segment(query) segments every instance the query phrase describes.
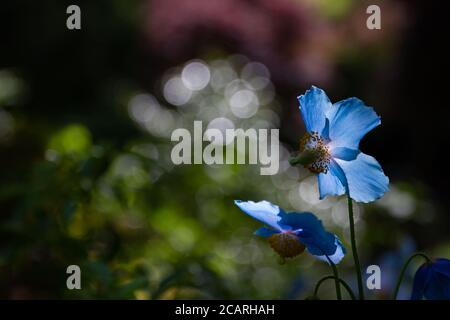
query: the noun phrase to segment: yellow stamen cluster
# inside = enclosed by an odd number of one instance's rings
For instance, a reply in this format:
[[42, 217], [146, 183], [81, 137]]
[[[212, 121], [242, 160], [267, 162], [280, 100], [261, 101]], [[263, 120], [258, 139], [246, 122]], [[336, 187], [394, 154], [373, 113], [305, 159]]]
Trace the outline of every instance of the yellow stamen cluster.
[[329, 164], [331, 160], [331, 156], [328, 148], [324, 140], [318, 133], [314, 131], [310, 133], [307, 133], [301, 138], [300, 143], [300, 152], [309, 151], [313, 152], [314, 160], [309, 163], [304, 166], [315, 174], [322, 173], [327, 173]]
[[305, 250], [305, 246], [301, 243], [295, 235], [290, 233], [277, 233], [279, 234], [274, 234], [269, 237], [268, 241], [271, 247], [283, 258], [291, 258], [296, 256], [300, 254]]

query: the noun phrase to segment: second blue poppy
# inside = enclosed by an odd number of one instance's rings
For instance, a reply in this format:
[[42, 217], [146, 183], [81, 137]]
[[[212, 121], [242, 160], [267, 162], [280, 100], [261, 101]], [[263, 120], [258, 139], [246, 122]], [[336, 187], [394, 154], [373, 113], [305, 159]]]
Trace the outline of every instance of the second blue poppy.
[[235, 200], [235, 204], [243, 211], [252, 217], [266, 225], [256, 230], [255, 234], [262, 237], [267, 238], [271, 246], [281, 257], [286, 258], [294, 257], [300, 254], [306, 249], [315, 257], [320, 260], [337, 264], [341, 261], [345, 254], [346, 250], [336, 235], [326, 231], [323, 226], [321, 221], [312, 213], [308, 212], [295, 212], [287, 213], [279, 207], [267, 201], [262, 201], [258, 202]]

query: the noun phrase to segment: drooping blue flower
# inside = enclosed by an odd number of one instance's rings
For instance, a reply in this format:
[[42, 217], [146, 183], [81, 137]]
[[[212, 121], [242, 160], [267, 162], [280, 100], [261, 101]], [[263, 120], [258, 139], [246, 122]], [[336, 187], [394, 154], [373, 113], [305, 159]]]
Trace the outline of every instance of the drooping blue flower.
[[384, 173], [379, 163], [372, 157], [363, 153], [359, 149], [359, 143], [363, 136], [381, 123], [380, 117], [374, 112], [373, 108], [367, 106], [360, 100], [356, 98], [351, 98], [332, 104], [326, 94], [322, 89], [313, 86], [305, 94], [298, 97], [301, 115], [304, 121], [307, 132], [300, 142], [300, 150], [314, 152], [315, 157], [313, 161], [306, 166], [311, 172], [318, 174], [318, 180], [320, 200], [329, 195], [341, 195], [348, 192], [350, 197], [356, 201], [368, 203], [379, 198], [388, 190], [389, 179]]
[[314, 214], [307, 212], [298, 212], [287, 213], [282, 209], [275, 205], [267, 201], [256, 202], [235, 200], [235, 204], [243, 211], [266, 225], [255, 231], [256, 235], [267, 238], [271, 246], [281, 257], [286, 258], [293, 257], [303, 252], [306, 248], [312, 255], [321, 260], [328, 262], [328, 258], [335, 264], [339, 263], [344, 256], [346, 251], [337, 236], [325, 230], [321, 221]]
[[419, 300], [424, 297], [429, 300], [450, 300], [450, 260], [442, 258], [438, 258], [431, 262], [424, 263], [417, 271], [414, 277], [413, 288], [411, 298], [413, 300]]

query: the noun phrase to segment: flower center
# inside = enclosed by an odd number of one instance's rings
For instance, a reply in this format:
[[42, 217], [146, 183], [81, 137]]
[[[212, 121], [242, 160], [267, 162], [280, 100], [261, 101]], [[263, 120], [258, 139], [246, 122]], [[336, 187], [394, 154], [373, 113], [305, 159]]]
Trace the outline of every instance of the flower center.
[[313, 131], [312, 133], [307, 133], [301, 138], [300, 143], [300, 152], [308, 151], [313, 153], [313, 160], [309, 163], [304, 166], [314, 173], [328, 173], [328, 166], [331, 160], [331, 156], [329, 150], [325, 141], [318, 133]]
[[305, 246], [298, 240], [297, 236], [291, 233], [286, 233], [282, 233], [274, 234], [269, 237], [268, 241], [271, 247], [283, 258], [289, 258], [294, 257], [300, 254], [305, 250]]

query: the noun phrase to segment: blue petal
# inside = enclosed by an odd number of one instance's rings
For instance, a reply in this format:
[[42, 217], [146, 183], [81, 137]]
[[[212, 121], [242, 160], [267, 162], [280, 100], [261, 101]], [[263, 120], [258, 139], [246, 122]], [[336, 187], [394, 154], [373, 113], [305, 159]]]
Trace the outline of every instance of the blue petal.
[[340, 241], [337, 236], [335, 236], [335, 240], [336, 250], [333, 254], [327, 256], [318, 254], [314, 256], [318, 259], [329, 263], [328, 259], [330, 259], [334, 264], [338, 264], [343, 258], [344, 257], [346, 252], [345, 248]]
[[300, 106], [300, 111], [307, 131], [310, 132], [314, 131], [321, 134], [325, 126], [326, 117], [325, 116], [326, 110], [330, 109], [332, 105], [329, 99], [326, 94], [322, 89], [312, 86], [311, 89], [306, 91], [304, 95], [299, 96], [298, 99]]
[[318, 176], [318, 183], [319, 189], [320, 199], [324, 199], [327, 195], [336, 196], [343, 195], [346, 191], [346, 181], [345, 176], [342, 170], [336, 162], [332, 160], [329, 165], [329, 169], [327, 173], [320, 173]]
[[305, 232], [311, 233], [322, 232], [324, 231], [321, 221], [312, 213], [308, 212], [289, 212], [291, 213], [284, 214], [280, 222], [284, 225], [289, 225], [291, 228], [291, 230], [301, 230]]
[[359, 150], [352, 149], [344, 147], [333, 147], [335, 148], [330, 148], [330, 152], [332, 157], [348, 161], [353, 160], [357, 157], [360, 152]]
[[350, 197], [356, 201], [365, 203], [373, 201], [381, 197], [388, 190], [389, 180], [387, 176], [384, 173], [378, 162], [372, 157], [361, 152], [355, 160], [349, 161], [338, 159], [334, 159], [342, 169], [345, 175], [347, 181]]
[[443, 300], [441, 299], [450, 300], [450, 260], [442, 258], [439, 258], [434, 261], [431, 266], [433, 273], [430, 283], [426, 289], [424, 294], [427, 299], [434, 300]]
[[291, 226], [293, 230], [298, 230], [297, 235], [300, 241], [305, 245], [309, 252], [317, 258], [324, 261], [328, 261], [326, 257], [327, 256], [336, 264], [340, 262], [345, 253], [345, 249], [342, 245], [337, 236], [326, 231], [323, 226], [321, 221], [313, 214], [308, 212], [299, 213], [293, 212], [294, 213], [289, 213], [283, 216], [281, 223]]
[[413, 287], [412, 291], [411, 300], [418, 300], [422, 299], [423, 295], [424, 295], [425, 289], [431, 278], [431, 273], [432, 271], [428, 264], [425, 263], [418, 269], [414, 277], [413, 283]]
[[349, 98], [336, 103], [328, 111], [326, 115], [330, 122], [329, 127], [329, 138], [333, 147], [345, 147], [356, 150], [359, 149], [359, 142], [365, 135], [368, 132], [380, 124], [381, 122], [380, 118], [371, 107], [367, 107], [362, 101], [356, 98]]
[[280, 231], [273, 229], [265, 227], [262, 227], [258, 229], [254, 232], [255, 235], [263, 237], [268, 237], [274, 234], [280, 233]]
[[276, 205], [273, 204], [267, 201], [262, 201], [258, 202], [248, 201], [235, 200], [235, 204], [243, 211], [252, 217], [269, 226], [277, 230], [281, 231], [287, 229], [279, 223], [283, 215], [285, 215], [284, 211]]

